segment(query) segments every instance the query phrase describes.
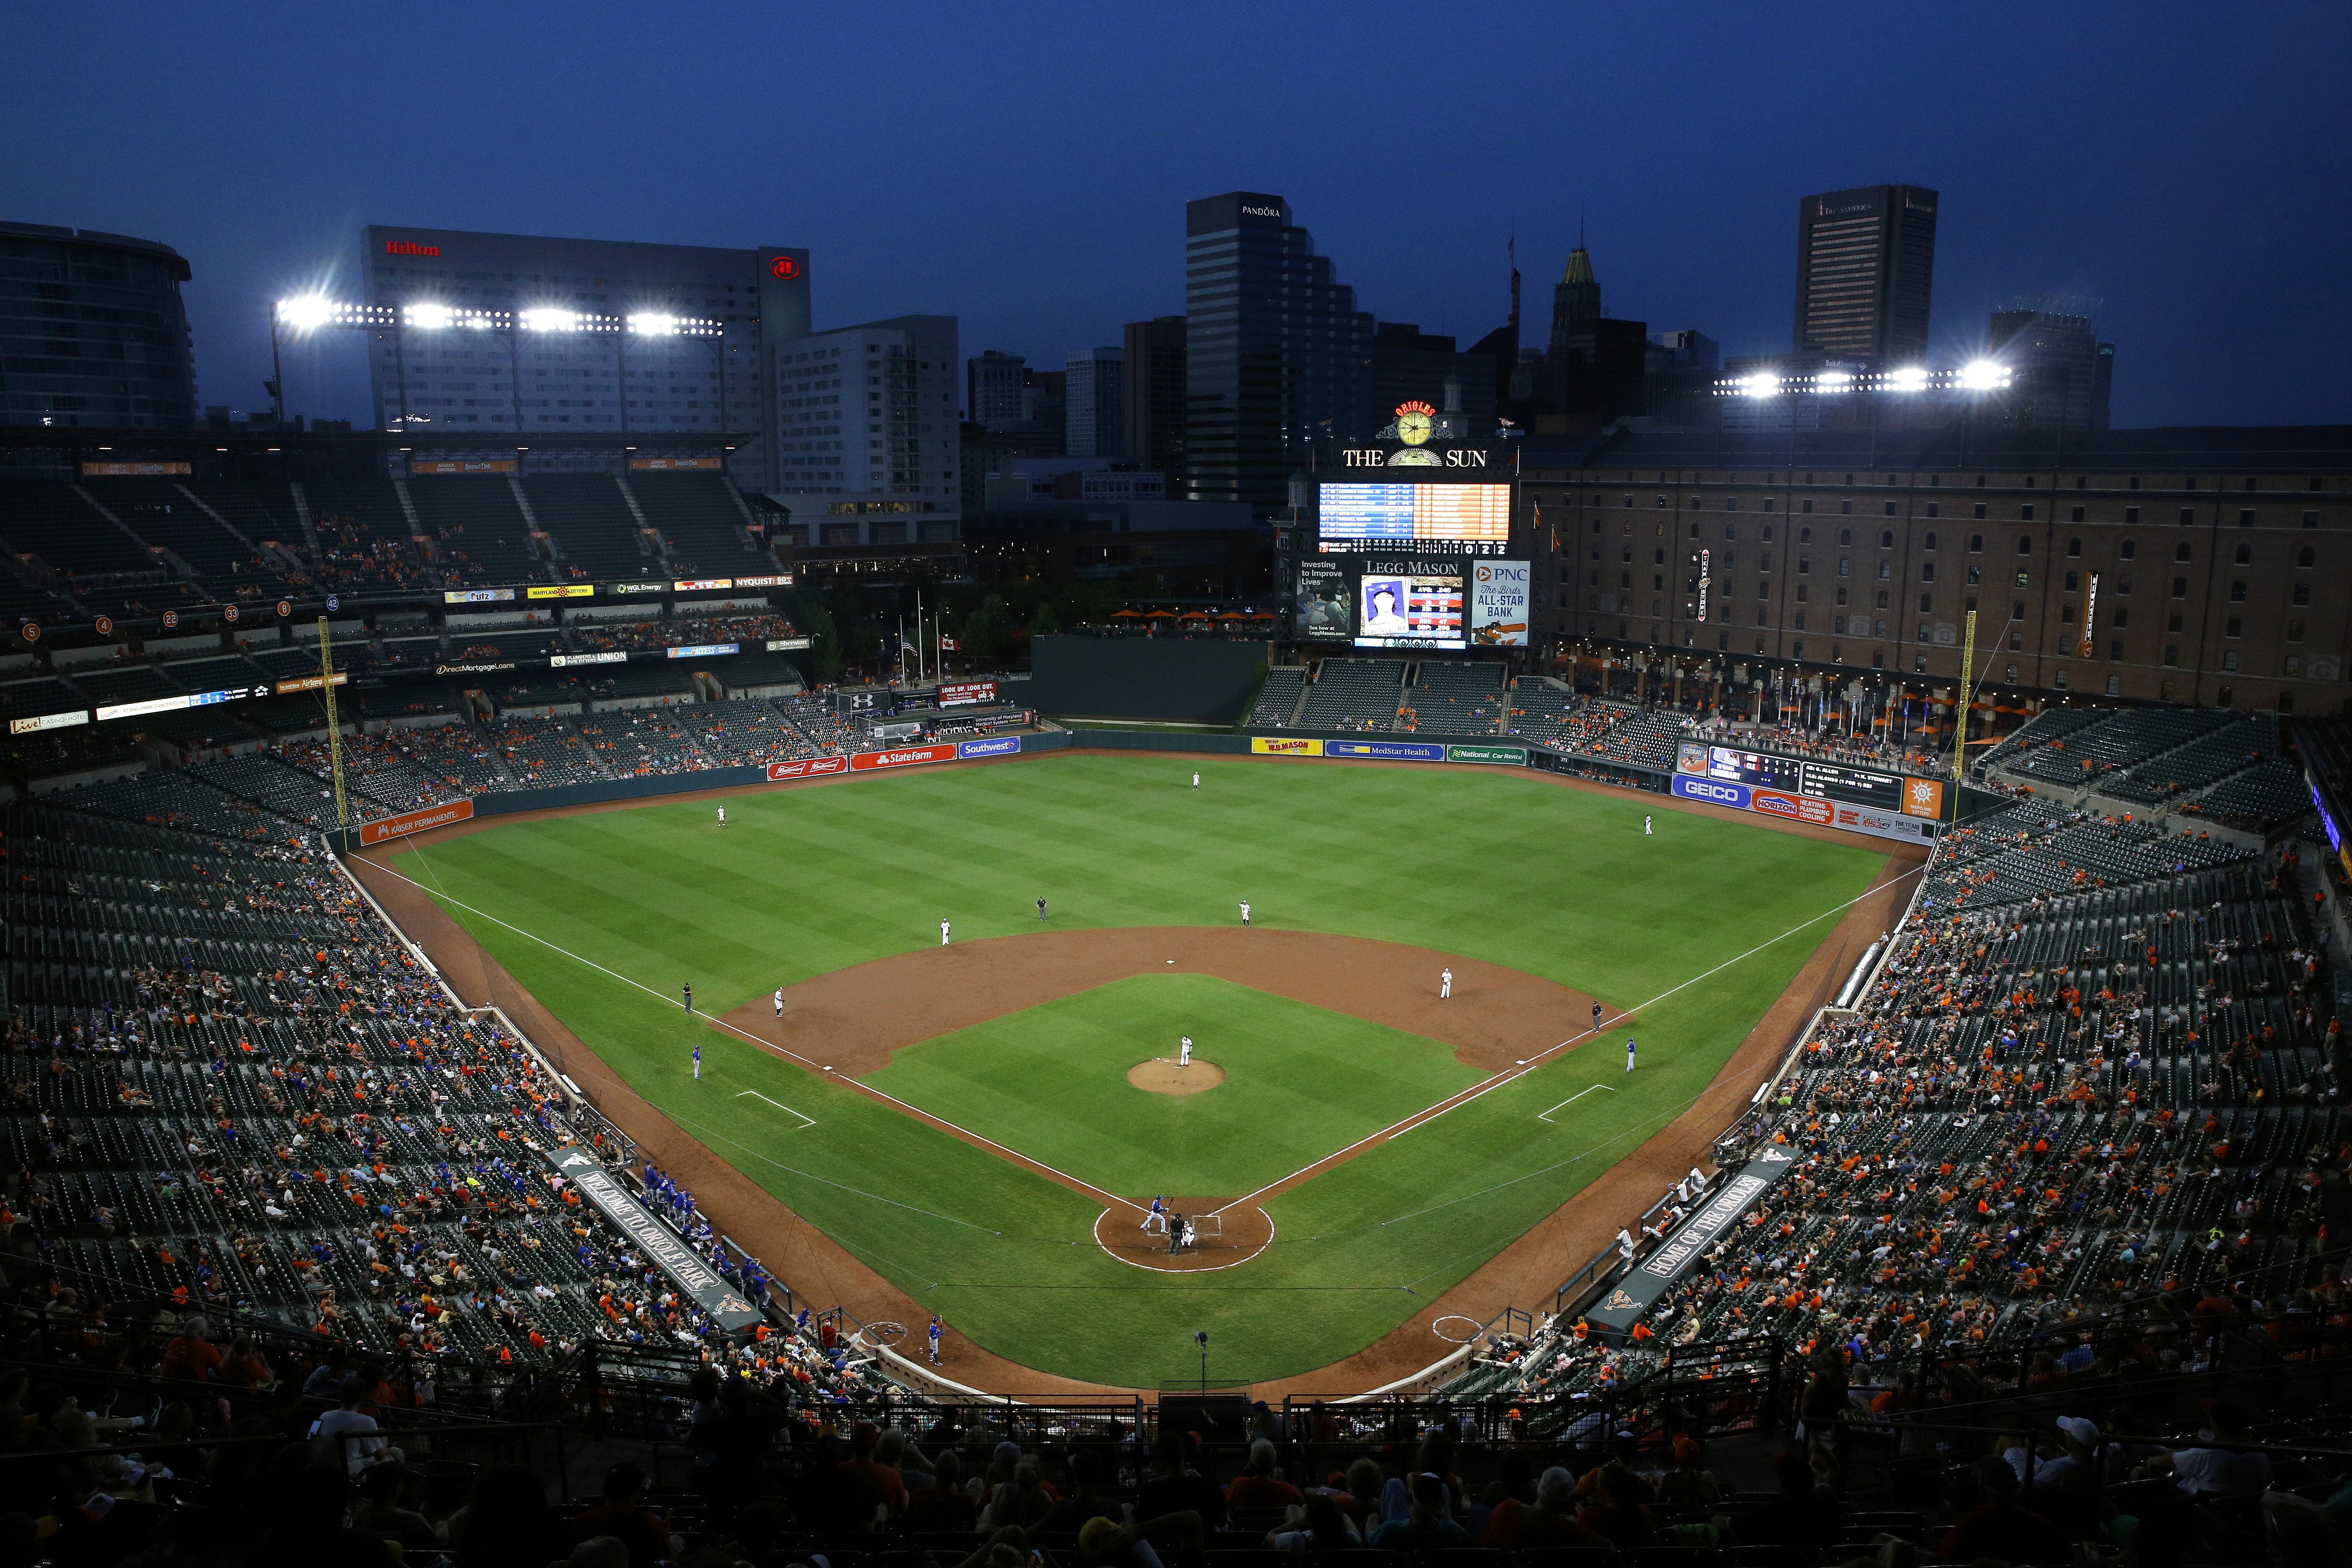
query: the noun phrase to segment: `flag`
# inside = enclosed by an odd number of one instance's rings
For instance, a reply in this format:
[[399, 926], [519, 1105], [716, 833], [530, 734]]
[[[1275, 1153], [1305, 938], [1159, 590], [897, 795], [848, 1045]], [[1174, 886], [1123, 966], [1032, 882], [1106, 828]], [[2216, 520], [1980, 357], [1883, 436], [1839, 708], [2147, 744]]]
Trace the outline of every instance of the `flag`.
[[939, 648], [943, 651], [958, 651], [958, 641], [953, 637], [941, 634], [938, 639]]

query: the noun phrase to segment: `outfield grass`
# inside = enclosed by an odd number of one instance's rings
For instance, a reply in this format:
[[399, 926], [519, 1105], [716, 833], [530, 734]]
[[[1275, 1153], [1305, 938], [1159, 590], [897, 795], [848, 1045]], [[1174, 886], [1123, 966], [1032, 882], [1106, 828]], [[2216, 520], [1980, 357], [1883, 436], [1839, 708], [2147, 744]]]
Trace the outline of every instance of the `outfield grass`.
[[[982, 1130], [1034, 1159], [1103, 1189], [1141, 1202], [1157, 1194], [1234, 1197], [1255, 1191], [1478, 1081], [1482, 1075], [1458, 1062], [1444, 1044], [1206, 975], [1179, 973], [1125, 979], [991, 1021], [897, 1053], [892, 1065], [863, 1081], [962, 1126]], [[1226, 1072], [1224, 1083], [1206, 1092], [1177, 1096], [1138, 1089], [1124, 1075], [1142, 1059], [1176, 1057], [1179, 1037], [1191, 1035], [1198, 1056]]]
[[[1116, 1384], [1196, 1373], [1191, 1332], [1213, 1331], [1215, 1377], [1264, 1378], [1323, 1365], [1369, 1343], [1527, 1229], [1696, 1095], [1866, 884], [1879, 853], [1696, 815], [1660, 811], [1649, 797], [1567, 789], [1515, 770], [1390, 768], [1081, 752], [996, 765], [866, 778], [733, 799], [722, 830], [707, 803], [678, 801], [493, 828], [396, 859], [397, 868], [454, 901], [450, 912], [618, 1074], [887, 1278], [995, 1352], [1029, 1365]], [[1272, 1200], [1276, 1244], [1243, 1269], [1187, 1276], [1142, 1275], [1091, 1244], [1096, 1203], [683, 1016], [672, 998], [690, 980], [701, 1008], [718, 1013], [811, 975], [936, 943], [938, 920], [952, 918], [959, 940], [1033, 931], [1038, 896], [1050, 898], [1056, 927], [1229, 923], [1245, 896], [1262, 923], [1417, 943], [1514, 966], [1630, 1008], [1675, 989], [1640, 1017], [1641, 1071], [1623, 1075], [1621, 1035], [1603, 1052], [1578, 1051]], [[1016, 1147], [1051, 1136], [1063, 1100], [1048, 1096], [1002, 1128], [955, 1119]], [[1092, 1093], [1119, 1090], [1129, 1060], [1060, 1069]], [[979, 1072], [926, 1092], [1004, 1095]], [[1606, 1085], [1545, 1121], [1537, 1115], [1591, 1084]], [[707, 1078], [692, 1081], [687, 1053], [704, 1043]], [[816, 1120], [807, 1128], [748, 1090]]]

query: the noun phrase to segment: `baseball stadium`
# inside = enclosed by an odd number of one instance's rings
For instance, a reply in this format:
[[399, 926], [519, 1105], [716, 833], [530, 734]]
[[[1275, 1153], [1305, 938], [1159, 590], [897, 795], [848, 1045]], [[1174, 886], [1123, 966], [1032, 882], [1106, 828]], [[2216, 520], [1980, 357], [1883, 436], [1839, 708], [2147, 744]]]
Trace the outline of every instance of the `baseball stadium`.
[[[48, 1448], [127, 1494], [197, 1463], [219, 1488], [286, 1442], [349, 1444], [388, 1510], [549, 1489], [656, 1498], [677, 1551], [766, 1530], [738, 1507], [815, 1475], [881, 1473], [955, 1502], [961, 1480], [1082, 1496], [1108, 1464], [1239, 1473], [1196, 1545], [1234, 1568], [1286, 1528], [1275, 1468], [1398, 1491], [1393, 1519], [1439, 1508], [1392, 1470], [1630, 1466], [1728, 1476], [1718, 1504], [1615, 1520], [1643, 1565], [1765, 1567], [1931, 1528], [1952, 1433], [2017, 1430], [2053, 1460], [2096, 1447], [2067, 1422], [2283, 1448], [2328, 1426], [2344, 1348], [2343, 819], [2352, 738], [2342, 717], [1988, 692], [1972, 620], [1935, 677], [1528, 637], [1527, 519], [1449, 499], [1464, 550], [1391, 556], [1370, 533], [1280, 543], [1271, 596], [1161, 601], [1097, 587], [985, 595], [958, 544], [821, 547], [686, 461], [605, 473], [241, 478], [221, 469], [0, 476], [0, 510], [24, 607], [6, 679], [6, 1082], [0, 1283], [14, 1309], [0, 1385]], [[988, 1549], [969, 1514], [924, 1514], [879, 1479], [877, 1509], [802, 1496], [763, 1562]], [[1790, 1556], [1775, 1492], [1828, 1467], [1880, 1500]], [[526, 502], [552, 557], [500, 555], [494, 523]], [[151, 581], [115, 542], [152, 533], [189, 573]], [[409, 515], [470, 529], [467, 550], [409, 548]], [[1321, 527], [1386, 527], [1372, 503], [1329, 496]], [[638, 574], [609, 581], [555, 570], [627, 548]]]

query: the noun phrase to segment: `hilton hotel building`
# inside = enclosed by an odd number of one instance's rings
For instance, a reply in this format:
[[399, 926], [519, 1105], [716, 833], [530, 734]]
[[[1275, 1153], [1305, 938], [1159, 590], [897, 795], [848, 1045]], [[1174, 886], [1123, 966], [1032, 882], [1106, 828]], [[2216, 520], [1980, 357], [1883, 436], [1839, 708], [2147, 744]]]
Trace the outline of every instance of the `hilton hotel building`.
[[1976, 681], [2047, 699], [2061, 694], [2322, 715], [2346, 710], [2352, 689], [2352, 426], [2076, 431], [1818, 432], [1791, 435], [1612, 433], [1579, 444], [1530, 443], [1520, 458], [1520, 520], [1535, 539], [1537, 623], [1554, 661], [1614, 652], [1677, 667], [1730, 663], [1947, 682], [1958, 675], [1968, 613], [1976, 612]]
[[[782, 500], [813, 544], [953, 540], [960, 510], [956, 319], [917, 315], [814, 332], [806, 248], [688, 247], [373, 226], [362, 231], [362, 300], [373, 308], [437, 305], [456, 312], [456, 326], [380, 328], [368, 334], [376, 425], [413, 434], [421, 455], [439, 430], [465, 436], [477, 454], [480, 437], [509, 432], [522, 449], [535, 432], [610, 435], [616, 447], [662, 448], [666, 437], [743, 436], [729, 464], [736, 484]], [[688, 330], [654, 335], [625, 330], [629, 317], [669, 316]], [[531, 325], [533, 311], [562, 312], [586, 329]], [[595, 461], [592, 454], [523, 458], [527, 468]]]

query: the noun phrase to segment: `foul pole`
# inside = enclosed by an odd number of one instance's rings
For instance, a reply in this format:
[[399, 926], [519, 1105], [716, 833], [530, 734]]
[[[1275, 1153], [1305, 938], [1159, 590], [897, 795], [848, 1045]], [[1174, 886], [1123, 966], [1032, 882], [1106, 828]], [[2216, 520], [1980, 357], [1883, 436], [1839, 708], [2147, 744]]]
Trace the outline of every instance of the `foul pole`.
[[1970, 686], [1973, 668], [1973, 651], [1978, 611], [1969, 610], [1965, 616], [1964, 645], [1955, 710], [1955, 738], [1952, 768], [1952, 821], [1956, 826], [1959, 819], [1960, 796], [1964, 783], [1969, 710], [1971, 698]]
[[348, 819], [343, 763], [330, 629], [327, 618], [321, 616], [317, 622], [321, 666], [322, 689], [329, 729], [329, 743], [337, 827], [348, 829]]

